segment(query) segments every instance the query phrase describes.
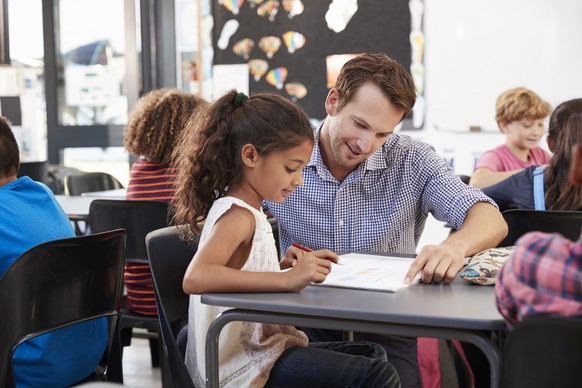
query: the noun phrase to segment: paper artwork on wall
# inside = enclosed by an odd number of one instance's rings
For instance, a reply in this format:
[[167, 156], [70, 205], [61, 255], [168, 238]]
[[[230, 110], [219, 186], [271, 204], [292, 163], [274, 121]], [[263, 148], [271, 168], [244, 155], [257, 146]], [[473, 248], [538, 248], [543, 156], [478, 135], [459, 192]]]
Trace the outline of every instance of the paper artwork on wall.
[[304, 10], [304, 6], [301, 0], [284, 0], [282, 1], [284, 10], [288, 13], [288, 17], [291, 19], [295, 16], [302, 14]]
[[329, 89], [334, 87], [340, 70], [345, 63], [351, 59], [361, 55], [360, 53], [356, 54], [346, 54], [330, 55], [326, 57], [327, 87]]
[[249, 70], [255, 81], [258, 82], [262, 76], [266, 73], [269, 67], [269, 63], [265, 60], [259, 59], [252, 59], [248, 61], [249, 69]]
[[424, 4], [422, 0], [409, 0], [409, 8], [411, 16], [411, 31], [409, 37], [411, 48], [411, 57], [410, 72], [412, 76], [417, 95], [417, 99], [413, 109], [413, 126], [416, 128], [421, 128], [423, 124], [425, 113], [424, 87], [425, 69], [423, 61], [425, 44], [425, 37], [422, 28], [422, 24], [424, 8]]
[[255, 5], [260, 5], [265, 0], [248, 0], [248, 2], [251, 8], [255, 8], [257, 6]]
[[278, 51], [281, 45], [281, 39], [275, 36], [268, 36], [262, 37], [259, 41], [259, 48], [266, 54], [268, 58], [272, 58], [274, 54]]
[[282, 35], [284, 43], [287, 47], [289, 53], [293, 53], [304, 46], [306, 42], [306, 39], [304, 35], [298, 32], [292, 31], [287, 31]]
[[233, 64], [229, 65], [213, 65], [213, 89], [216, 99], [232, 89], [236, 89], [238, 91], [249, 95], [249, 70], [247, 64]]
[[226, 49], [228, 46], [230, 38], [235, 34], [239, 27], [239, 22], [235, 19], [230, 19], [224, 25], [219, 39], [217, 42], [217, 46], [222, 50]]
[[337, 33], [339, 33], [345, 29], [352, 18], [357, 11], [358, 7], [357, 0], [333, 0], [329, 6], [328, 10], [325, 16], [326, 23], [329, 29]]
[[274, 86], [278, 89], [282, 89], [288, 74], [288, 71], [286, 67], [278, 67], [271, 70], [266, 74], [265, 80], [270, 84]]
[[302, 83], [296, 82], [291, 82], [286, 84], [285, 85], [285, 90], [292, 98], [292, 100], [296, 101], [297, 99], [301, 99], [305, 97], [307, 94], [307, 89]]
[[241, 56], [245, 59], [248, 60], [250, 54], [253, 49], [255, 44], [253, 40], [249, 38], [246, 38], [239, 41], [233, 45], [233, 52], [237, 55]]
[[279, 1], [275, 0], [267, 0], [267, 1], [263, 3], [259, 6], [257, 10], [257, 14], [262, 17], [267, 17], [269, 21], [273, 22], [277, 13], [278, 13], [279, 5]]
[[234, 15], [238, 15], [241, 7], [244, 2], [244, 0], [218, 0], [219, 4], [222, 4], [227, 10], [231, 11]]

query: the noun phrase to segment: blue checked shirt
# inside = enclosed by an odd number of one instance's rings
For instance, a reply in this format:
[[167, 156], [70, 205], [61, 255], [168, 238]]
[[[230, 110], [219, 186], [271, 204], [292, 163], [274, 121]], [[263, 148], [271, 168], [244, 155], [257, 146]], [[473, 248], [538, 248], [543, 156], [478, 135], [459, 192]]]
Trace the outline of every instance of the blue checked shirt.
[[363, 162], [341, 184], [333, 177], [323, 162], [318, 145], [320, 126], [316, 131], [316, 143], [310, 160], [304, 169], [304, 184], [282, 203], [266, 202], [266, 206], [278, 221], [282, 253], [293, 243], [298, 243], [313, 249], [329, 249], [333, 251], [360, 251], [402, 253], [414, 253], [429, 213], [439, 220], [447, 223], [456, 229], [460, 228], [469, 209], [478, 202], [486, 202], [496, 206], [494, 202], [478, 189], [464, 184], [431, 146], [405, 135], [394, 134], [373, 154]]

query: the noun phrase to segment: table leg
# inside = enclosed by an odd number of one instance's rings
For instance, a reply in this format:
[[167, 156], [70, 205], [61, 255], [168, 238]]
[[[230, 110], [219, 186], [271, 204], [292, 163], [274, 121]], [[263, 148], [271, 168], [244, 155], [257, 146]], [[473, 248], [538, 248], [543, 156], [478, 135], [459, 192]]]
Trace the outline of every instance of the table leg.
[[403, 324], [387, 322], [379, 322], [355, 320], [335, 317], [322, 317], [299, 315], [284, 313], [276, 313], [239, 309], [230, 309], [217, 316], [211, 324], [208, 330], [206, 340], [206, 387], [210, 388], [217, 387], [219, 382], [218, 351], [218, 338], [223, 327], [228, 323], [234, 321], [258, 322], [340, 330], [350, 330], [363, 332], [399, 335], [411, 337], [431, 337], [451, 339], [456, 339], [471, 343], [484, 352], [490, 365], [491, 375], [491, 388], [498, 388], [500, 379], [500, 352], [496, 345], [486, 336], [480, 330]]

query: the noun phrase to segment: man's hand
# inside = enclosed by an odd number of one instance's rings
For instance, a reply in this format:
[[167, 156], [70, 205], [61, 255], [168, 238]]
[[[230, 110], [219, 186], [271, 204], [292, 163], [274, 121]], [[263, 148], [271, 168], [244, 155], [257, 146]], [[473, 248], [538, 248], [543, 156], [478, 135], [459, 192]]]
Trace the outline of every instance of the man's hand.
[[419, 272], [423, 283], [443, 281], [448, 284], [453, 281], [457, 274], [462, 269], [464, 258], [475, 254], [487, 248], [495, 247], [507, 234], [507, 225], [497, 208], [487, 202], [479, 202], [472, 206], [467, 213], [462, 227], [449, 235], [446, 240], [439, 245], [427, 245], [421, 250], [416, 259], [412, 264], [405, 278], [405, 282], [410, 283]]
[[422, 248], [416, 259], [411, 265], [406, 275], [405, 282], [410, 283], [419, 272], [423, 283], [437, 283], [443, 281], [450, 284], [455, 278], [457, 274], [463, 267], [464, 253], [466, 249], [452, 240], [447, 240], [439, 245], [428, 245]]

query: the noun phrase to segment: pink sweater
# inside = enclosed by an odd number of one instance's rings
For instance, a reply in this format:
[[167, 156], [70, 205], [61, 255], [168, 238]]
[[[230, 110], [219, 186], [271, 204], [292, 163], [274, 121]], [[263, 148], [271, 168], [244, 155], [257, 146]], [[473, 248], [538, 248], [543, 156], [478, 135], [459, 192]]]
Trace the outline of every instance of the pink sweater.
[[502, 145], [485, 152], [481, 157], [475, 168], [487, 168], [494, 172], [502, 172], [520, 169], [534, 165], [543, 165], [549, 163], [550, 155], [544, 150], [540, 146], [530, 150], [528, 154], [528, 161], [524, 162], [513, 155], [506, 145]]

